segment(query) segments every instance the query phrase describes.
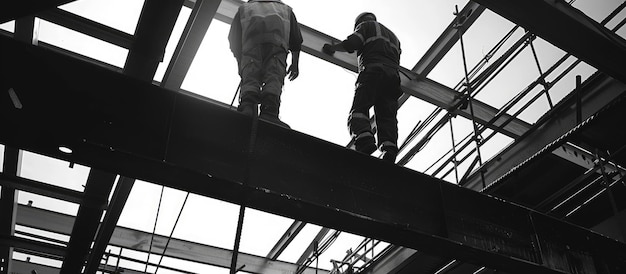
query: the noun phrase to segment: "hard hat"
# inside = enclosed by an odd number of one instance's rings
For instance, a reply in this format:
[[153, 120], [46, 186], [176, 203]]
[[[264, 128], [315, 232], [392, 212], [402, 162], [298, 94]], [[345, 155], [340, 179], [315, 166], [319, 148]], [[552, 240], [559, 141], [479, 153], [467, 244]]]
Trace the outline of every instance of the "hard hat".
[[369, 16], [371, 16], [371, 19], [372, 17], [374, 21], [376, 21], [376, 17], [373, 13], [369, 12], [363, 12], [356, 17], [355, 22], [355, 26], [354, 26], [356, 29], [356, 25], [357, 26], [364, 21], [364, 17]]

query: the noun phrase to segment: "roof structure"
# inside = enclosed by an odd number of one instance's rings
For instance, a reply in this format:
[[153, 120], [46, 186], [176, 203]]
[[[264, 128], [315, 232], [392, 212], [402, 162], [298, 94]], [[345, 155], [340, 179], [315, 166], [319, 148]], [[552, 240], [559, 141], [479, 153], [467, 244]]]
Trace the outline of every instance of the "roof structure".
[[[488, 1], [392, 1], [384, 5], [376, 1], [356, 1], [303, 3], [288, 1], [298, 16], [304, 38], [300, 79], [285, 85], [281, 116], [293, 129], [286, 129], [237, 113], [233, 96], [239, 78], [226, 41], [227, 28], [242, 0], [115, 1], [56, 1], [41, 3], [15, 1], [0, 10], [0, 90], [0, 126], [0, 192], [0, 273], [404, 273], [623, 273], [626, 269], [626, 184], [624, 180], [626, 127], [620, 126], [626, 103], [626, 43], [623, 30], [626, 1]], [[354, 151], [344, 126], [357, 64], [353, 53], [322, 54], [322, 44], [337, 42], [350, 33], [353, 17], [365, 10], [374, 11], [378, 19], [395, 31], [403, 42], [402, 81], [399, 115], [401, 149], [396, 166]]]

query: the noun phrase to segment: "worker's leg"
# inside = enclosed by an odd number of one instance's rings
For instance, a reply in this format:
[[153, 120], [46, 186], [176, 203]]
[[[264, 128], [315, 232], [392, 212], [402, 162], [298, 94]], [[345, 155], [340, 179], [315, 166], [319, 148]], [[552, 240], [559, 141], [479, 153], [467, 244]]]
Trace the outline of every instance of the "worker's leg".
[[350, 134], [355, 141], [355, 150], [369, 155], [376, 150], [375, 140], [369, 118], [369, 110], [375, 102], [376, 94], [375, 94], [378, 81], [380, 77], [376, 69], [368, 69], [360, 73], [357, 80], [354, 98], [350, 113], [348, 119], [348, 126]]
[[378, 146], [382, 153], [383, 153], [382, 158], [387, 161], [394, 163], [398, 153], [397, 138], [398, 140], [398, 123], [397, 119], [398, 99], [402, 93], [400, 86], [400, 80], [396, 70], [385, 68], [384, 80], [379, 91], [374, 107], [374, 111], [376, 116], [376, 123], [378, 127]]
[[261, 66], [262, 62], [259, 49], [257, 47], [243, 55], [240, 65], [241, 84], [238, 111], [250, 116], [256, 116], [258, 113], [257, 106], [260, 102], [261, 98], [261, 75], [262, 70]]
[[264, 45], [264, 52], [267, 57], [265, 59], [263, 65], [265, 69], [262, 77], [264, 84], [261, 94], [261, 111], [260, 118], [288, 128], [290, 127], [279, 119], [279, 110], [281, 101], [280, 99], [286, 73], [286, 62], [287, 54], [285, 50], [281, 47], [269, 45]]

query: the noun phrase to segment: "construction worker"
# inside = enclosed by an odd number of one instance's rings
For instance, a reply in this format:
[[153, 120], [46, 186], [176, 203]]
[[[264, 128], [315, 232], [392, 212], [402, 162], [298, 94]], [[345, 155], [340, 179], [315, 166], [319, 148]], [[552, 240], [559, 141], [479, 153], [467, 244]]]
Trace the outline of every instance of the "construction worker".
[[239, 7], [233, 19], [229, 34], [230, 49], [237, 60], [239, 73], [241, 77], [239, 103], [238, 110], [250, 116], [255, 116], [259, 113], [257, 107], [260, 103], [260, 114], [259, 118], [288, 128], [289, 126], [279, 119], [280, 98], [285, 77], [287, 76], [287, 65], [286, 61], [289, 50], [291, 52], [292, 58], [288, 71], [289, 80], [297, 79], [299, 72], [299, 56], [303, 40], [298, 23], [291, 7], [278, 0], [251, 0]]
[[[349, 130], [354, 142], [355, 150], [370, 155], [378, 148], [382, 153], [382, 159], [394, 164], [398, 153], [397, 141], [398, 137], [397, 117], [398, 99], [402, 93], [400, 86], [399, 65], [401, 50], [399, 41], [395, 34], [386, 27], [377, 21], [376, 16], [368, 11], [357, 16], [355, 21], [354, 32], [341, 42], [335, 45], [325, 44], [322, 49], [324, 53], [332, 55], [337, 51], [352, 53], [356, 50], [358, 58], [358, 69], [359, 73], [356, 83], [355, 93], [348, 121]], [[377, 128], [378, 146], [375, 140], [369, 117], [369, 110], [373, 105]]]

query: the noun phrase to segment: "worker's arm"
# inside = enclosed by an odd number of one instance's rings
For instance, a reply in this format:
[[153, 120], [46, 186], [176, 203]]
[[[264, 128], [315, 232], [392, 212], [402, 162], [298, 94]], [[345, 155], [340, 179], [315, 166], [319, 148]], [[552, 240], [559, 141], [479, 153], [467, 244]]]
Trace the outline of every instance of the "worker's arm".
[[291, 82], [292, 81], [298, 77], [299, 73], [299, 59], [300, 51], [293, 51], [291, 52], [292, 58], [291, 64], [288, 70], [289, 76], [288, 74], [288, 78]]
[[323, 52], [327, 54], [332, 55], [337, 51], [341, 52], [345, 52], [352, 53], [356, 50], [359, 50], [363, 46], [363, 42], [361, 38], [357, 34], [352, 34], [345, 40], [337, 44], [332, 45], [330, 44], [325, 44], [322, 49]]
[[242, 52], [242, 43], [241, 34], [242, 32], [240, 18], [240, 14], [241, 13], [237, 12], [234, 17], [229, 33], [228, 37], [231, 51], [239, 64], [241, 58]]
[[299, 59], [301, 48], [302, 42], [303, 44], [303, 39], [299, 25], [296, 18], [295, 14], [291, 10], [290, 17], [290, 25], [289, 46], [289, 50], [292, 56], [291, 64], [288, 69], [288, 78], [291, 82], [298, 77], [299, 73]]

